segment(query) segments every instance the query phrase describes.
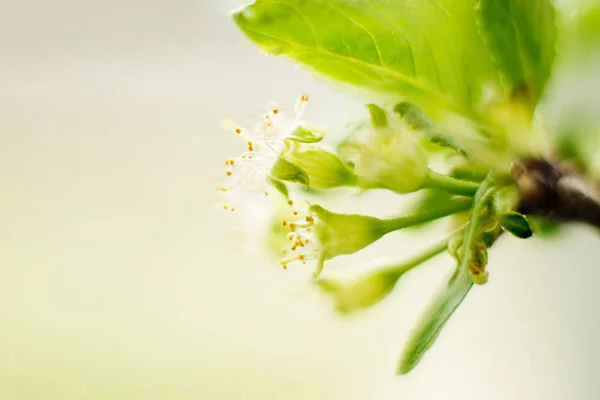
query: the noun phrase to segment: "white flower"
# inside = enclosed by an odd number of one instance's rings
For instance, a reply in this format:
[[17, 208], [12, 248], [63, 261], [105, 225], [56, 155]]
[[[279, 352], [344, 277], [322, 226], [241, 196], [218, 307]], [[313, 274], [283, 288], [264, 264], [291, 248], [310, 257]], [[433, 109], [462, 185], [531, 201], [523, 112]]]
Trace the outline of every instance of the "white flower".
[[281, 250], [283, 257], [279, 262], [285, 270], [288, 264], [298, 261], [304, 263], [311, 260], [318, 260], [318, 264], [316, 275], [322, 270], [324, 260], [321, 256], [321, 249], [322, 245], [315, 231], [315, 226], [321, 223], [317, 213], [311, 210], [310, 205], [306, 202], [298, 202], [302, 211], [298, 211], [299, 207], [294, 207], [294, 200], [288, 200], [288, 204], [292, 207], [293, 223], [283, 219], [282, 224], [289, 227], [290, 231], [287, 235], [289, 242], [289, 246]]
[[271, 172], [281, 153], [288, 145], [288, 140], [307, 141], [316, 141], [320, 140], [313, 129], [308, 128], [301, 118], [308, 101], [308, 94], [303, 94], [296, 102], [294, 120], [287, 119], [274, 103], [270, 104], [268, 110], [251, 131], [227, 122], [231, 129], [246, 142], [247, 150], [237, 157], [225, 161], [227, 180], [219, 189], [224, 195], [225, 199], [224, 209], [233, 211], [250, 198], [256, 199], [257, 196], [268, 196], [272, 187], [269, 182], [271, 177]]

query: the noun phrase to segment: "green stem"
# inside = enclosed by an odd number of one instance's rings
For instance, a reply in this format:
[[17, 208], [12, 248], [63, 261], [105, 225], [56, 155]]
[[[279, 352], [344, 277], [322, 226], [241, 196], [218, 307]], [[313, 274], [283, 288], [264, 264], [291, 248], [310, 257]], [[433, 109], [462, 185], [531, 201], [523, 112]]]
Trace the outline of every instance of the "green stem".
[[469, 198], [457, 198], [455, 199], [451, 199], [442, 207], [421, 211], [415, 213], [392, 219], [381, 221], [381, 228], [383, 232], [387, 233], [404, 228], [429, 222], [455, 214], [469, 210], [473, 203], [473, 199]]
[[424, 186], [426, 188], [442, 190], [457, 195], [473, 197], [479, 188], [479, 183], [463, 180], [440, 174], [430, 170]]
[[434, 243], [420, 253], [413, 256], [403, 261], [397, 265], [385, 268], [382, 269], [387, 272], [397, 280], [405, 273], [431, 259], [441, 253], [447, 250], [449, 240], [455, 235], [463, 231], [466, 225], [464, 225], [457, 229], [436, 243]]

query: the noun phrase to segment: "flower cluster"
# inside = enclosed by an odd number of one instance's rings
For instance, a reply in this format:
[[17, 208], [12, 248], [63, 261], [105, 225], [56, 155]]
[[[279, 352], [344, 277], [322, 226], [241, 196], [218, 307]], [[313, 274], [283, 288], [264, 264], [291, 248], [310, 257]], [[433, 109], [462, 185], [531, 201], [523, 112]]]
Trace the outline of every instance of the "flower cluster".
[[235, 211], [240, 205], [249, 199], [257, 196], [269, 196], [272, 186], [269, 181], [273, 178], [273, 168], [282, 153], [289, 145], [289, 141], [294, 140], [315, 141], [320, 139], [314, 130], [306, 127], [301, 118], [308, 101], [308, 95], [303, 93], [297, 101], [293, 119], [287, 119], [274, 102], [270, 104], [267, 111], [251, 130], [246, 129], [230, 122], [226, 123], [234, 133], [243, 139], [246, 144], [247, 148], [240, 156], [225, 160], [227, 180], [219, 189], [224, 195], [226, 200], [223, 206], [225, 210]]

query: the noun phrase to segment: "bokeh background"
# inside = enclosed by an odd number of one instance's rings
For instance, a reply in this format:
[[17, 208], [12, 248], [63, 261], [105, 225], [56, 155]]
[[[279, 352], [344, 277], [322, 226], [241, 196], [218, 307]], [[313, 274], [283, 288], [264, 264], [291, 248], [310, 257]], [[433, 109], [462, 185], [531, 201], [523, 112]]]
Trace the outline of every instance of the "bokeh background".
[[[299, 266], [284, 272], [252, 238], [253, 225], [216, 207], [215, 188], [224, 177], [223, 160], [243, 150], [238, 140], [220, 126], [224, 115], [245, 121], [274, 99], [289, 109], [300, 92], [311, 96], [307, 117], [338, 132], [344, 122], [364, 112], [360, 100], [330, 88], [283, 60], [261, 55], [229, 22], [228, 11], [242, 4], [241, 0], [0, 1], [0, 400], [109, 399], [305, 400], [418, 399], [599, 399], [600, 317], [598, 310], [598, 234], [584, 227], [570, 227], [559, 237], [521, 242], [507, 238], [491, 252], [490, 283], [474, 289], [419, 367], [406, 377], [394, 377], [395, 360], [414, 321], [452, 265], [443, 257], [406, 277], [387, 301], [366, 313], [348, 319], [336, 316], [329, 301], [312, 288], [309, 269]], [[405, 256], [440, 233], [435, 231], [393, 234], [366, 252], [332, 262], [329, 273], [358, 270], [367, 261], [382, 254]], [[362, 198], [359, 206], [382, 215], [397, 211], [400, 203], [395, 196], [378, 193]], [[557, 89], [567, 99], [580, 96], [565, 85]], [[592, 72], [585, 86], [594, 93], [598, 82]]]

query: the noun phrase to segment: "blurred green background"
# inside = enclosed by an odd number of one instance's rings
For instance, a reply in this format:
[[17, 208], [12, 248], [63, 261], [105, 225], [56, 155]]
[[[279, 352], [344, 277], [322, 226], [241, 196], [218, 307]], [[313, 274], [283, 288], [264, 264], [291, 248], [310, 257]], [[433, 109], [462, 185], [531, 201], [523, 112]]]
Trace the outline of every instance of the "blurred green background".
[[[215, 189], [224, 176], [223, 160], [241, 151], [238, 140], [219, 126], [224, 115], [244, 121], [275, 99], [285, 110], [302, 91], [311, 95], [307, 118], [335, 130], [364, 111], [360, 102], [335, 91], [285, 61], [261, 55], [230, 23], [227, 12], [241, 3], [235, 0], [129, 0], [82, 1], [0, 0], [0, 381], [0, 400], [111, 399], [336, 400], [375, 399], [599, 399], [600, 317], [598, 310], [598, 234], [582, 227], [571, 227], [559, 238], [521, 242], [507, 238], [490, 255], [490, 283], [474, 289], [421, 365], [407, 377], [393, 377], [397, 355], [421, 308], [453, 265], [444, 257], [407, 276], [390, 299], [367, 314], [341, 319], [310, 284], [311, 269], [295, 266], [284, 272], [248, 235], [254, 228], [233, 215], [217, 212]], [[357, 271], [365, 261], [382, 253], [403, 256], [418, 248], [439, 231], [394, 234], [361, 254], [331, 262], [330, 272]], [[383, 214], [397, 211], [398, 198], [377, 192], [361, 200]], [[560, 86], [567, 98], [578, 95]]]

